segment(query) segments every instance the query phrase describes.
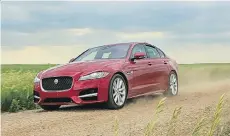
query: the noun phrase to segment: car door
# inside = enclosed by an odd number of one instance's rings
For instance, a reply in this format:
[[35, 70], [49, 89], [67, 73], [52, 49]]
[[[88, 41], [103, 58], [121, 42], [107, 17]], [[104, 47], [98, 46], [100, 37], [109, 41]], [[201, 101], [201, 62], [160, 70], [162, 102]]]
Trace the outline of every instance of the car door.
[[151, 63], [151, 68], [150, 73], [151, 77], [150, 77], [152, 85], [152, 90], [149, 91], [153, 91], [164, 90], [163, 86], [165, 86], [165, 79], [168, 78], [167, 75], [168, 69], [167, 65], [165, 65], [164, 61], [161, 57], [156, 47], [149, 44], [147, 44], [145, 45], [147, 56], [149, 59], [150, 65]]
[[[132, 72], [133, 80], [131, 91], [130, 93], [131, 97], [134, 96], [148, 92], [149, 92], [150, 88], [151, 89], [150, 85], [151, 85], [149, 81], [150, 75], [149, 75], [151, 70], [151, 66], [149, 64], [149, 60], [146, 55], [146, 57], [142, 59], [136, 59], [132, 61], [129, 62], [129, 64], [128, 69]], [[130, 58], [133, 58], [135, 53], [138, 52], [142, 52], [146, 53], [146, 51], [144, 45], [145, 44], [138, 44], [134, 46], [131, 52]]]

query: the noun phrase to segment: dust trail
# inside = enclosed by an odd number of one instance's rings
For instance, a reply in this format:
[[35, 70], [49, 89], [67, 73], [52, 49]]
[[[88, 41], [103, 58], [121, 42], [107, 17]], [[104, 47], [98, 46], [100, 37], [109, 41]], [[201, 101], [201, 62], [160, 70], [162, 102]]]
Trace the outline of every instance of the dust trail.
[[[201, 67], [193, 68], [187, 69], [189, 68], [183, 69], [183, 66], [180, 71], [178, 76], [179, 80], [179, 94], [177, 94], [181, 97], [185, 97], [190, 94], [200, 95], [201, 94], [218, 90], [221, 91], [226, 90], [227, 87], [228, 89], [228, 83], [230, 86], [230, 67], [225, 68], [221, 68], [222, 71], [220, 73], [220, 68], [218, 67]], [[164, 96], [160, 94], [154, 94], [152, 95], [139, 97], [128, 100], [128, 104], [142, 104], [150, 101], [152, 102], [156, 102], [163, 98]]]

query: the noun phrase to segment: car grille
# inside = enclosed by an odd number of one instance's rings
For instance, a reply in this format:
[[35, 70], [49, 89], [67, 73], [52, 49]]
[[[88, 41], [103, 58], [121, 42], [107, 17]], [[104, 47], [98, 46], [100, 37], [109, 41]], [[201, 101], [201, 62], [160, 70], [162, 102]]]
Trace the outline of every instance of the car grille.
[[49, 91], [53, 91], [66, 90], [71, 88], [73, 80], [72, 77], [49, 77], [51, 78], [46, 78], [42, 79], [42, 86], [44, 90]]

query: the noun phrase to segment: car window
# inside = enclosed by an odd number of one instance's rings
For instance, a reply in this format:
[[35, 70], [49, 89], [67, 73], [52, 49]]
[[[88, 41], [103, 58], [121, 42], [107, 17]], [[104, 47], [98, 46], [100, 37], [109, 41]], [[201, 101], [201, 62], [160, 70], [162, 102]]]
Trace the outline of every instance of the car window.
[[111, 58], [112, 53], [110, 52], [108, 53], [104, 53], [102, 57], [103, 58]]
[[146, 51], [149, 58], [160, 58], [160, 56], [156, 48], [155, 48], [151, 46], [146, 45], [145, 48], [146, 46]]
[[159, 53], [161, 58], [165, 58], [165, 55], [163, 51], [158, 48], [159, 49], [157, 49]]
[[78, 59], [81, 59], [81, 61], [94, 60], [96, 56], [97, 52], [95, 51], [90, 52], [87, 56], [86, 56]]
[[125, 58], [129, 49], [130, 45], [128, 44], [121, 44], [117, 45], [113, 45], [101, 46], [93, 48], [90, 49], [86, 51], [75, 59], [75, 61], [84, 61], [88, 60], [105, 59], [120, 59]]
[[[133, 58], [135, 53], [139, 52], [143, 52], [146, 53], [146, 51], [143, 45], [142, 44], [138, 44], [134, 46], [132, 50], [131, 58]], [[147, 56], [146, 55], [146, 57], [147, 57]]]

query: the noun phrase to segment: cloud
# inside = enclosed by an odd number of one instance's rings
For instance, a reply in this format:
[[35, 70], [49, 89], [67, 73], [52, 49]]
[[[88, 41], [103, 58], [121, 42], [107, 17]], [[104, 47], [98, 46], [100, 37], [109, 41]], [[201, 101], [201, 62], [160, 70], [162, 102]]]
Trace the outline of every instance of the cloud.
[[[77, 46], [70, 45], [66, 46], [27, 46], [23, 48], [16, 50], [10, 50], [4, 49], [4, 52], [2, 52], [3, 60], [2, 58], [2, 63], [5, 64], [45, 64], [49, 63], [56, 64], [61, 64], [66, 63], [72, 58], [77, 56], [82, 52], [89, 48], [87, 45], [79, 45]], [[169, 56], [174, 59], [179, 63], [199, 63], [203, 62], [210, 63], [226, 63], [230, 62], [230, 56], [229, 54], [230, 50], [230, 46], [218, 45], [210, 45], [207, 49], [205, 46], [201, 45], [189, 45], [185, 46], [180, 46], [180, 48], [176, 48], [173, 46], [161, 47], [162, 50]], [[15, 56], [20, 56], [20, 59], [16, 59]]]
[[12, 49], [17, 48], [25, 46], [53, 46], [76, 45], [80, 45], [84, 44], [85, 45], [96, 46], [108, 44], [112, 43], [125, 42], [130, 42], [134, 41], [135, 42], [141, 41], [149, 42], [155, 44], [164, 46], [165, 45], [182, 45], [184, 46], [188, 44], [201, 44], [207, 47], [210, 44], [217, 44], [230, 45], [229, 36], [230, 38], [230, 32], [208, 33], [181, 33], [165, 32], [149, 31], [133, 32], [117, 31], [101, 29], [81, 28], [75, 28], [71, 29], [66, 29], [48, 30], [44, 30], [32, 33], [20, 32], [15, 32], [3, 30], [2, 33], [2, 46], [11, 46]]
[[[61, 64], [66, 63], [72, 58], [77, 56], [88, 48], [87, 46], [83, 45], [74, 46], [68, 45], [70, 46], [26, 46], [17, 50], [11, 50], [5, 49], [2, 53], [3, 58], [2, 61], [3, 64], [45, 64], [49, 63], [54, 64]], [[16, 57], [20, 57], [20, 59], [16, 59]]]
[[[3, 8], [2, 12], [4, 17], [2, 21], [2, 28], [13, 31], [30, 32], [46, 29], [55, 29], [78, 28], [83, 28], [106, 29], [122, 31], [164, 31], [189, 32], [202, 32], [219, 31], [230, 30], [227, 26], [230, 22], [228, 13], [230, 4], [227, 2], [165, 2], [156, 2], [152, 1], [146, 2], [73, 2], [75, 1], [69, 2], [30, 2], [3, 2], [2, 6]], [[11, 20], [17, 18], [17, 10], [9, 11], [8, 7], [16, 7], [21, 10], [21, 12], [28, 17], [24, 20], [11, 22], [13, 21]], [[11, 15], [7, 13], [11, 11]]]
[[[29, 13], [25, 10], [23, 10], [20, 6], [16, 5], [7, 4], [3, 4], [2, 8], [2, 12], [5, 14], [2, 14], [1, 18], [2, 20], [11, 21], [28, 21], [28, 20], [30, 17]], [[15, 14], [16, 13], [18, 14]]]
[[116, 37], [117, 36], [123, 39], [134, 40], [134, 39], [136, 40], [140, 40], [140, 39], [142, 40], [147, 39], [162, 38], [164, 37], [164, 33], [162, 32], [143, 32], [131, 33], [119, 32], [121, 33], [117, 33]]
[[196, 63], [203, 63], [201, 62], [210, 63], [229, 63], [230, 61], [230, 53], [229, 55], [230, 50], [230, 46], [220, 45], [216, 44], [208, 46], [208, 49], [206, 46], [199, 44], [193, 44], [195, 45], [180, 46], [180, 48], [175, 48], [171, 46], [172, 47], [163, 48], [163, 49], [170, 57], [174, 59], [179, 63], [185, 64]]
[[81, 36], [91, 33], [92, 33], [93, 30], [88, 28], [85, 28], [81, 29], [78, 28], [74, 29], [69, 29], [68, 31], [72, 32], [74, 35]]
[[[148, 42], [162, 48], [168, 52], [174, 57], [180, 60], [181, 58], [180, 53], [187, 55], [186, 49], [192, 50], [193, 45], [195, 49], [199, 45], [202, 50], [200, 54], [204, 54], [203, 58], [207, 56], [216, 62], [216, 59], [209, 54], [207, 50], [211, 49], [216, 50], [219, 48], [223, 48], [229, 51], [230, 41], [230, 18], [229, 14], [230, 10], [230, 2], [160, 2], [156, 1], [140, 2], [92, 2], [60, 1], [56, 2], [40, 1], [35, 2], [29, 1], [18, 2], [14, 1], [8, 2], [4, 1], [2, 4], [2, 16], [1, 20], [2, 32], [2, 42], [1, 40], [3, 58], [5, 63], [14, 61], [18, 63], [32, 62], [24, 55], [30, 52], [40, 51], [47, 58], [44, 62], [66, 62], [61, 58], [56, 60], [53, 56], [58, 56], [57, 54], [47, 53], [54, 51], [67, 52], [71, 51], [76, 55], [82, 48], [82, 44], [86, 48], [113, 43], [138, 41], [143, 42]], [[14, 60], [9, 57], [14, 54], [25, 57], [19, 60]], [[227, 59], [218, 51], [220, 57], [216, 57], [221, 61]], [[42, 59], [34, 57], [35, 63], [42, 62]], [[198, 57], [191, 57], [190, 62], [197, 61]], [[208, 59], [199, 59], [203, 61], [210, 61]], [[66, 52], [65, 56], [71, 57]], [[181, 62], [185, 62], [183, 59]]]

